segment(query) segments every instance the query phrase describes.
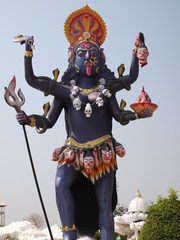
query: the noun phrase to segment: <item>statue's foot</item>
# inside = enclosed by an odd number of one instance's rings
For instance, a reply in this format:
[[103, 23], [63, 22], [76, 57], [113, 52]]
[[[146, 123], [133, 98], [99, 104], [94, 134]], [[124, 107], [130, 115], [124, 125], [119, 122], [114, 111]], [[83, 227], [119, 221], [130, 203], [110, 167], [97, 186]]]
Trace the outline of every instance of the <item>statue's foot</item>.
[[72, 230], [68, 231], [64, 231], [63, 234], [63, 239], [66, 240], [76, 240], [77, 238], [76, 230]]

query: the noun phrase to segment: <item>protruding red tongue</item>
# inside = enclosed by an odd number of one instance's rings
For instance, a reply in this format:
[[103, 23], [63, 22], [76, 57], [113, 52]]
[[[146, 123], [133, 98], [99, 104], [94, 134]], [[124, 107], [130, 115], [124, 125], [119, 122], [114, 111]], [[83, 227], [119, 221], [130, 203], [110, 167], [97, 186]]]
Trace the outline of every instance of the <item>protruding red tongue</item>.
[[91, 76], [91, 64], [87, 63], [86, 65], [87, 69], [87, 75], [90, 76]]

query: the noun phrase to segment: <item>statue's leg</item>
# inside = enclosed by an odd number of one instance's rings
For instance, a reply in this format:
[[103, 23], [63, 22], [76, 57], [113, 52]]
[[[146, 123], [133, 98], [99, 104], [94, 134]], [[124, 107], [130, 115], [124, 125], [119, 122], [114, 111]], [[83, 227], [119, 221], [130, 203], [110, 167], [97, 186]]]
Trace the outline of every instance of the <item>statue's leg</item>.
[[114, 221], [112, 209], [112, 199], [113, 187], [114, 177], [114, 173], [110, 173], [112, 174], [108, 174], [101, 179], [95, 184], [95, 188], [98, 202], [99, 210], [99, 225], [101, 233], [102, 240], [114, 240]]
[[60, 216], [62, 224], [63, 230], [63, 234], [64, 240], [77, 240], [76, 231], [74, 228], [74, 219], [75, 221], [74, 212], [74, 202], [70, 187], [73, 182], [78, 174], [79, 173], [75, 170], [74, 166], [69, 166], [65, 164], [66, 165], [58, 166], [57, 170], [56, 179], [56, 198], [58, 209]]

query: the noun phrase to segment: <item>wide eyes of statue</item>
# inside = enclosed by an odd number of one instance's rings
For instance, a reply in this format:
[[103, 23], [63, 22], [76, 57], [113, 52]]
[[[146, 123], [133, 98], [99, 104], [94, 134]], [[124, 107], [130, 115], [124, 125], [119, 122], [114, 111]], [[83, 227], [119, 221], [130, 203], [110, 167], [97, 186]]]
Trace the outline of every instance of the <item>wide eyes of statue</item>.
[[77, 52], [77, 54], [80, 58], [81, 57], [84, 55], [84, 51], [81, 50]]
[[[84, 56], [86, 53], [86, 51], [80, 50], [78, 51], [77, 52], [77, 56], [80, 57]], [[94, 58], [96, 58], [97, 54], [96, 51], [90, 51], [90, 56]]]

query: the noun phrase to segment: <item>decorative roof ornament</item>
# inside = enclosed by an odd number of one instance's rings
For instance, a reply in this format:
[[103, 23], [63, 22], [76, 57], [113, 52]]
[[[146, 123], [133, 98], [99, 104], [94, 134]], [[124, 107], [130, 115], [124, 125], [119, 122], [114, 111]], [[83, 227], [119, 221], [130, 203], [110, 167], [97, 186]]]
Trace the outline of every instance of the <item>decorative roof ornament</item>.
[[141, 194], [138, 188], [135, 195], [136, 197], [132, 200], [131, 201], [128, 208], [128, 212], [131, 213], [143, 212], [143, 214], [146, 210], [148, 206], [148, 202], [142, 198]]
[[141, 198], [141, 194], [138, 188], [136, 191], [136, 192], [135, 196]]
[[79, 43], [83, 41], [91, 41], [95, 43], [100, 47], [103, 43], [105, 41], [106, 35], [106, 26], [102, 18], [98, 13], [93, 10], [86, 4], [85, 5], [85, 6], [80, 9], [73, 12], [68, 16], [66, 20], [64, 25], [64, 29], [65, 35], [71, 46], [71, 47], [75, 47]]

